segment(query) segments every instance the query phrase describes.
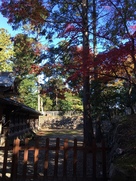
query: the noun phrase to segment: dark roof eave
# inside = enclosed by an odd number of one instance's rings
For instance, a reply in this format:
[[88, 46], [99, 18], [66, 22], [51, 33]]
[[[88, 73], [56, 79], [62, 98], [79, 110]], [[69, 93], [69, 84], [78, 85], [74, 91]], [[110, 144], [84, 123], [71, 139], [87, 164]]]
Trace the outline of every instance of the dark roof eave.
[[31, 113], [31, 115], [34, 114], [32, 115], [37, 115], [38, 116], [43, 115], [38, 111], [34, 110], [34, 109], [27, 106], [25, 106], [25, 105], [11, 99], [7, 98], [0, 98], [0, 102], [4, 104], [4, 105], [8, 105], [12, 106], [13, 111], [15, 109], [18, 111], [22, 110], [22, 111], [26, 112], [24, 111]]

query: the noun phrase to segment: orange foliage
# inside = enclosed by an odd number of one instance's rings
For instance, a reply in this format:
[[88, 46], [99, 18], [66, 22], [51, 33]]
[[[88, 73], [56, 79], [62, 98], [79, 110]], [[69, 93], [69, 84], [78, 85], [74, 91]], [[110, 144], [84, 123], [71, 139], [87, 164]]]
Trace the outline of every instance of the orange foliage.
[[8, 23], [15, 23], [13, 24], [20, 23], [22, 21], [24, 24], [28, 22], [30, 22], [31, 25], [35, 25], [36, 26], [40, 24], [41, 25], [45, 23], [45, 20], [49, 14], [48, 13], [48, 12], [42, 3], [42, 1], [40, 0], [15, 0], [11, 2], [8, 0], [2, 0], [2, 3], [0, 9], [3, 15], [4, 16], [8, 18]]

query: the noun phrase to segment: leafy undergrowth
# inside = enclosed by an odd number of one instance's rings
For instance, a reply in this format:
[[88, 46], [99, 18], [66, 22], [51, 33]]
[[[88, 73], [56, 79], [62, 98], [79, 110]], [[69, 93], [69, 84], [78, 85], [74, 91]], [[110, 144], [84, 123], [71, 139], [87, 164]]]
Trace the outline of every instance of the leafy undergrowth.
[[130, 175], [131, 174], [136, 173], [136, 115], [130, 115], [125, 117], [120, 121], [117, 133], [117, 142], [121, 151], [121, 153], [116, 157], [114, 162], [119, 168], [124, 170], [126, 173]]
[[116, 161], [116, 165], [126, 171], [127, 174], [133, 174], [135, 172], [136, 174], [136, 153], [134, 154], [135, 153], [131, 154], [126, 154], [121, 157], [119, 157]]

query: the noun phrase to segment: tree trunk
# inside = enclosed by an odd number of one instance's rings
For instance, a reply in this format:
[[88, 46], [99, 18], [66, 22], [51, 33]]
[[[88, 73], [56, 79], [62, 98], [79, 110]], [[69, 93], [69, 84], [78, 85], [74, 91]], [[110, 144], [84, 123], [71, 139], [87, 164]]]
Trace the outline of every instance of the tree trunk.
[[96, 32], [96, 28], [97, 24], [96, 26], [97, 19], [96, 6], [96, 0], [93, 0], [93, 15], [92, 13], [93, 24], [92, 22], [93, 28], [92, 26], [93, 30], [93, 48], [94, 62], [96, 60], [97, 50], [97, 41]]
[[84, 141], [85, 145], [90, 145], [92, 143], [93, 135], [93, 129], [91, 115], [90, 97], [90, 85], [89, 68], [87, 65], [88, 65], [89, 57], [89, 40], [88, 23], [88, 0], [82, 0], [82, 4], [83, 22], [83, 66], [84, 70], [83, 77], [83, 110], [84, 128]]

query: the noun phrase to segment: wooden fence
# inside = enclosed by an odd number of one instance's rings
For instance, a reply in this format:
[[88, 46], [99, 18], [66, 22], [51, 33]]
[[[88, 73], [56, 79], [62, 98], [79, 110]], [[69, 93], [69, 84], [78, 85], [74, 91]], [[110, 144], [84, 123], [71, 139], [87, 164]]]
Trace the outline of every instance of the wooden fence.
[[59, 138], [55, 139], [55, 144], [50, 144], [49, 138], [47, 138], [43, 146], [39, 144], [39, 140], [37, 139], [30, 143], [27, 138], [23, 144], [22, 144], [18, 138], [14, 140], [13, 146], [9, 145], [8, 140], [5, 144], [5, 147], [0, 147], [1, 154], [3, 153], [3, 161], [1, 167], [1, 176], [0, 180], [4, 181], [8, 180], [13, 181], [37, 181], [42, 180], [46, 181], [55, 180], [85, 180], [83, 181], [92, 180], [100, 180], [107, 181], [106, 155], [107, 149], [103, 140], [99, 147], [94, 139], [92, 146], [86, 147], [82, 144], [78, 144], [77, 139], [74, 139], [72, 143], [67, 139], [64, 140], [62, 145]]

